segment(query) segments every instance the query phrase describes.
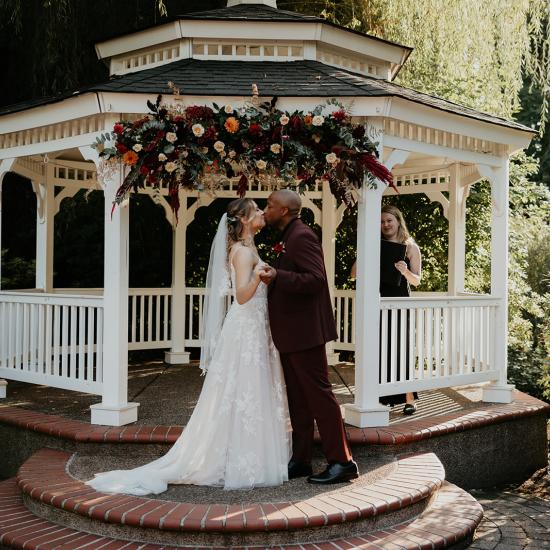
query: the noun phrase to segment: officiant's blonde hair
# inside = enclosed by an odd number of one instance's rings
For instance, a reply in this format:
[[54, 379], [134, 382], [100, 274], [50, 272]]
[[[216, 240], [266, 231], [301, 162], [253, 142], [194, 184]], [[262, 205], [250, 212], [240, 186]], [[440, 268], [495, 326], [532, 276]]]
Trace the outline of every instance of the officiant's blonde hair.
[[396, 207], [392, 205], [384, 205], [381, 210], [381, 214], [388, 214], [393, 215], [396, 219], [398, 223], [398, 229], [397, 236], [398, 242], [408, 245], [414, 243], [414, 239], [411, 236], [409, 232], [405, 221], [402, 212]]

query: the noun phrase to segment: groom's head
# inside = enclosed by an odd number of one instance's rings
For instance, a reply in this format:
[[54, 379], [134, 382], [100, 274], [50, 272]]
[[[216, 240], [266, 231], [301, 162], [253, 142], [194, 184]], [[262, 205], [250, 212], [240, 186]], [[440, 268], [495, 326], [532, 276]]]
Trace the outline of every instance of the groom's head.
[[299, 217], [302, 205], [300, 196], [295, 192], [287, 189], [283, 189], [272, 193], [267, 200], [267, 205], [264, 211], [264, 218], [267, 224], [272, 225], [282, 230], [292, 219]]

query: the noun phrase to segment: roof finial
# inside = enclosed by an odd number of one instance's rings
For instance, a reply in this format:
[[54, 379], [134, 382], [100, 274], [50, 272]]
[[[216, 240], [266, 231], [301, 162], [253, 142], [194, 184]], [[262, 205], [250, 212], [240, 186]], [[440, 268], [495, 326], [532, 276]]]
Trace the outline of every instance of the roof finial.
[[256, 4], [265, 5], [277, 9], [277, 0], [227, 0], [227, 7], [231, 7], [244, 4]]

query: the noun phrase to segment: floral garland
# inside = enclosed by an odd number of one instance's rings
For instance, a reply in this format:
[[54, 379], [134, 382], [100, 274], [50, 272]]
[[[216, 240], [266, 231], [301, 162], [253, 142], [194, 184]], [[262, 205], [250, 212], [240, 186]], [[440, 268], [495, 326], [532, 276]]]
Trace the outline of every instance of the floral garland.
[[[392, 175], [376, 158], [376, 145], [367, 138], [364, 125], [352, 123], [350, 114], [334, 100], [318, 106], [310, 112], [283, 112], [275, 108], [276, 98], [269, 103], [248, 104], [238, 109], [229, 105], [175, 107], [161, 104], [160, 94], [155, 104], [147, 102], [151, 114], [134, 121], [120, 121], [115, 124], [112, 133], [103, 135], [92, 145], [106, 161], [122, 162], [129, 167], [129, 172], [117, 192], [114, 206], [123, 202], [131, 191], [149, 185], [156, 189], [167, 186], [171, 205], [176, 214], [179, 207], [178, 188], [216, 191], [222, 184], [224, 178], [239, 177], [238, 194], [244, 197], [250, 180], [259, 180], [270, 183], [274, 187], [293, 187], [302, 193], [320, 180], [327, 181], [334, 196], [348, 205], [354, 204], [353, 191], [362, 186], [365, 179], [372, 186], [377, 180], [394, 187]], [[330, 105], [336, 106], [330, 114], [323, 114]]]

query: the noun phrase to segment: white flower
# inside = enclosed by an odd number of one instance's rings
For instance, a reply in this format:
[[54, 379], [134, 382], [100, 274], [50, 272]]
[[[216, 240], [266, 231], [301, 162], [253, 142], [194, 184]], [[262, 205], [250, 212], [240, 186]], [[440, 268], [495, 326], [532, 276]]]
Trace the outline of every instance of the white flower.
[[131, 148], [137, 153], [140, 152], [143, 148], [143, 146], [141, 144], [137, 143]]
[[267, 165], [266, 161], [262, 160], [257, 160], [256, 163], [257, 168], [261, 170], [266, 170], [264, 169], [268, 166]]
[[207, 154], [209, 151], [208, 147], [204, 146], [206, 147], [202, 147], [201, 150], [202, 153]]
[[229, 153], [229, 157], [232, 159], [236, 157], [236, 152], [233, 150], [232, 149]]
[[271, 153], [278, 154], [281, 152], [281, 145], [275, 143], [270, 146]]
[[225, 148], [225, 144], [221, 141], [216, 141], [213, 146], [215, 150], [219, 153], [221, 153]]
[[225, 105], [224, 110], [226, 114], [230, 114], [233, 113], [234, 109], [233, 108], [230, 104], [226, 104], [228, 105]]
[[284, 126], [288, 124], [290, 119], [289, 118], [288, 116], [284, 115], [282, 115], [279, 120], [281, 124], [282, 125]]
[[320, 115], [315, 115], [317, 116], [313, 117], [312, 124], [315, 126], [319, 126], [323, 125], [324, 121], [325, 121], [324, 117]]
[[221, 151], [219, 154], [221, 158], [225, 158], [227, 155], [228, 154], [224, 151]]
[[168, 132], [166, 135], [166, 140], [171, 143], [173, 143], [178, 140], [176, 133], [172, 132]]
[[192, 127], [193, 134], [197, 137], [201, 137], [204, 133], [205, 131], [204, 127], [200, 124], [194, 124]]
[[165, 166], [165, 170], [170, 173], [174, 172], [177, 168], [177, 164], [174, 162], [167, 162]]
[[332, 164], [337, 163], [339, 160], [336, 154], [334, 153], [330, 153], [326, 155], [326, 162]]
[[167, 156], [165, 154], [161, 153], [158, 156], [158, 160], [161, 162], [163, 162], [167, 160]]

